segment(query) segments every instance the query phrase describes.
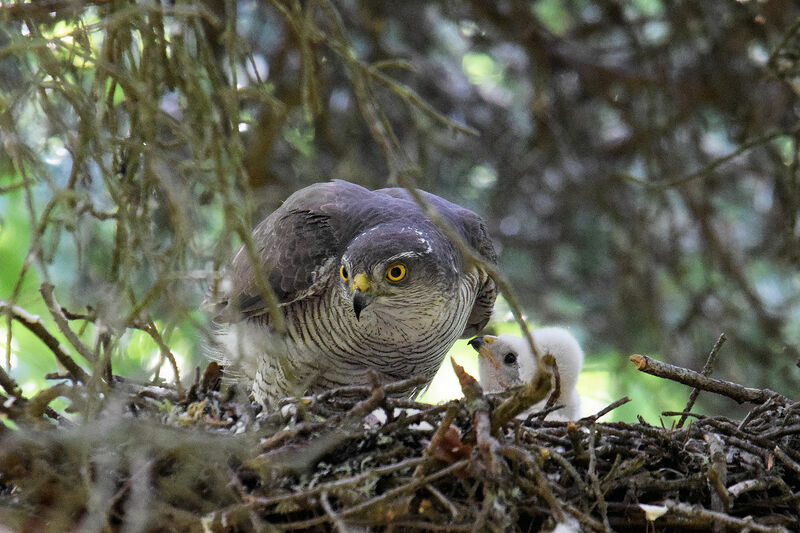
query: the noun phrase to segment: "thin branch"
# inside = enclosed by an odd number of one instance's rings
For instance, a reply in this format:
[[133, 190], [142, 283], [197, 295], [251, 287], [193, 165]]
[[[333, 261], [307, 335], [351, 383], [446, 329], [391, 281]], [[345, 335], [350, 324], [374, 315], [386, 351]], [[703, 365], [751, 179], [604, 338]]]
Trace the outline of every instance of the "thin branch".
[[16, 183], [10, 185], [4, 186], [0, 186], [0, 194], [4, 194], [12, 192], [18, 189], [26, 187], [33, 184], [30, 180], [23, 180]]
[[[415, 479], [410, 482], [395, 488], [388, 490], [382, 494], [366, 500], [358, 504], [351, 507], [339, 510], [338, 515], [340, 517], [358, 513], [367, 509], [374, 508], [381, 503], [391, 501], [401, 496], [409, 493], [440, 478], [450, 475], [463, 468], [470, 462], [467, 458], [456, 462], [429, 475]], [[330, 518], [327, 514], [316, 518], [284, 524], [280, 526], [288, 530], [305, 529], [328, 522]]]
[[491, 421], [492, 433], [495, 434], [498, 430], [515, 417], [546, 397], [551, 388], [551, 374], [547, 372], [537, 373], [534, 380], [517, 388], [517, 390], [494, 410], [491, 415]]
[[703, 524], [707, 527], [715, 523], [720, 523], [726, 526], [739, 528], [739, 530], [745, 530], [762, 533], [789, 533], [789, 530], [780, 526], [769, 526], [760, 524], [749, 517], [744, 519], [732, 516], [724, 513], [711, 511], [706, 509], [699, 505], [691, 505], [684, 503], [667, 500], [665, 504], [669, 512], [690, 517], [695, 517], [703, 520]]
[[[712, 373], [715, 360], [720, 349], [727, 339], [724, 333], [721, 333], [709, 354], [701, 372], [702, 375], [708, 377]], [[695, 387], [691, 392], [684, 411], [686, 413], [691, 411], [696, 400], [701, 390]], [[688, 414], [683, 414], [675, 427], [679, 429], [682, 428], [687, 418]]]
[[722, 157], [717, 159], [698, 170], [686, 175], [654, 182], [650, 182], [628, 175], [624, 176], [626, 180], [635, 182], [639, 184], [644, 185], [651, 190], [661, 190], [681, 185], [694, 180], [711, 176], [716, 169], [735, 158], [753, 148], [762, 145], [779, 137], [796, 134], [800, 129], [800, 123], [789, 130], [776, 131], [765, 134], [745, 142], [732, 152]]
[[480, 136], [479, 131], [467, 125], [458, 123], [445, 116], [430, 105], [411, 88], [395, 80], [384, 73], [378, 68], [358, 62], [358, 66], [362, 68], [373, 78], [381, 84], [388, 88], [403, 100], [415, 106], [424, 113], [428, 115], [435, 120], [445, 125], [453, 130], [472, 136]]
[[72, 389], [64, 383], [60, 383], [49, 388], [40, 391], [28, 401], [25, 407], [25, 414], [33, 419], [38, 419], [49, 410], [49, 404], [55, 399], [61, 396], [66, 396]]
[[40, 287], [40, 292], [58, 328], [61, 332], [84, 359], [89, 362], [93, 363], [97, 363], [97, 357], [78, 337], [70, 327], [67, 318], [62, 311], [62, 307], [59, 305], [54, 296], [54, 286], [49, 283], [43, 283]]
[[[423, 454], [423, 458], [427, 459], [435, 454], [436, 449], [440, 446], [452, 423], [455, 418], [457, 411], [456, 405], [450, 405], [447, 409], [443, 418], [430, 441]], [[419, 478], [425, 474], [425, 462], [417, 467], [413, 475], [414, 478]]]
[[337, 531], [340, 533], [348, 533], [350, 530], [341, 518], [335, 512], [329, 501], [328, 492], [329, 491], [325, 490], [320, 493], [320, 502], [325, 512], [335, 526]]
[[[11, 396], [18, 396], [21, 394], [21, 390], [15, 380], [0, 366], [0, 384], [7, 393]], [[2, 306], [4, 302], [0, 301], [0, 311], [2, 311]]]
[[780, 446], [776, 445], [773, 451], [776, 457], [783, 463], [797, 474], [800, 475], [800, 464], [789, 457], [787, 453], [780, 448]]
[[[555, 496], [551, 482], [543, 472], [535, 458], [526, 450], [520, 447], [511, 445], [502, 445], [499, 451], [506, 457], [510, 459], [514, 459], [525, 467], [532, 470], [536, 484], [535, 491], [545, 500], [558, 521], [563, 521], [563, 503]], [[524, 478], [520, 477], [519, 481], [523, 481]]]
[[789, 29], [783, 36], [781, 40], [772, 52], [767, 60], [766, 64], [771, 66], [774, 70], [777, 57], [781, 50], [788, 44], [792, 37], [800, 31], [800, 17], [798, 17]]
[[66, 350], [60, 343], [43, 325], [40, 317], [29, 313], [21, 307], [9, 304], [9, 303], [0, 299], [0, 313], [5, 314], [23, 325], [41, 340], [52, 351], [56, 358], [64, 367], [69, 373], [73, 380], [87, 383], [89, 378], [88, 374], [73, 360]]
[[133, 321], [132, 326], [148, 334], [158, 346], [162, 357], [168, 360], [173, 369], [175, 385], [179, 395], [184, 395], [184, 390], [180, 380], [180, 372], [176, 358], [166, 343], [152, 320], [145, 323], [137, 321]]
[[706, 473], [710, 485], [713, 490], [711, 494], [711, 502], [712, 510], [722, 512], [729, 508], [731, 503], [731, 496], [726, 489], [727, 481], [727, 469], [725, 447], [723, 440], [717, 434], [709, 432], [704, 434], [703, 437], [708, 447], [709, 462], [709, 467]]
[[609, 523], [607, 506], [597, 473], [596, 441], [597, 429], [597, 424], [590, 427], [589, 445], [588, 443], [589, 462], [587, 474], [589, 478], [591, 491], [593, 492], [600, 511], [603, 523], [605, 533], [611, 533], [612, 529]]
[[631, 401], [631, 397], [626, 396], [619, 399], [600, 410], [596, 414], [585, 417], [579, 420], [583, 421], [587, 421], [591, 423], [594, 423], [602, 417], [621, 406]]

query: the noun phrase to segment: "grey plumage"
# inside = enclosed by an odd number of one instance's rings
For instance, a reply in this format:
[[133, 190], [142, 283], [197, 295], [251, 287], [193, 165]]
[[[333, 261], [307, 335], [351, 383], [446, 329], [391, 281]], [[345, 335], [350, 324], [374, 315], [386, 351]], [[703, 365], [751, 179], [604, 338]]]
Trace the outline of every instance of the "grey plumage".
[[[318, 391], [343, 384], [368, 384], [367, 370], [374, 369], [386, 382], [420, 374], [431, 380], [452, 344], [458, 338], [472, 336], [481, 330], [488, 321], [496, 294], [494, 283], [482, 269], [465, 263], [458, 249], [401, 188], [370, 190], [345, 181], [314, 184], [295, 193], [255, 228], [252, 236], [260, 268], [276, 294], [287, 325], [286, 335], [278, 335], [271, 331], [268, 308], [256, 286], [253, 266], [242, 249], [236, 254], [228, 270], [229, 286], [218, 302], [219, 348], [225, 358], [257, 363], [253, 390], [257, 400], [268, 403], [279, 397]], [[481, 219], [470, 211], [426, 192], [423, 196], [487, 262], [496, 263], [496, 256]]]

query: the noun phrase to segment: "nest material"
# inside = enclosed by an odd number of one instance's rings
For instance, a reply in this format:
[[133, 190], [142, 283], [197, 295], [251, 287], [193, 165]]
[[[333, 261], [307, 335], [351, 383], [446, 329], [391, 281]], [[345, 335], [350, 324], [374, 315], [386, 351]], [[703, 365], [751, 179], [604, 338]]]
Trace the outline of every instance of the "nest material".
[[[560, 523], [571, 531], [667, 531], [704, 530], [795, 531], [800, 518], [800, 405], [770, 391], [742, 421], [688, 414], [691, 423], [677, 429], [625, 423], [598, 423], [597, 418], [628, 399], [575, 423], [550, 422], [535, 416], [523, 421], [512, 417], [550, 386], [538, 382], [505, 398], [484, 395], [472, 377], [457, 369], [466, 398], [441, 405], [427, 405], [391, 397], [393, 392], [413, 383], [337, 389], [313, 398], [290, 399], [276, 412], [261, 412], [232, 386], [221, 386], [221, 369], [213, 363], [184, 395], [172, 388], [117, 382], [113, 393], [100, 400], [87, 386], [59, 384], [58, 394], [69, 396], [80, 413], [73, 422], [47, 409], [44, 400], [0, 397], [1, 411], [21, 428], [0, 430], [0, 523], [21, 531], [101, 530], [106, 531], [251, 531], [316, 530], [550, 531]], [[652, 368], [660, 363], [647, 359]]]

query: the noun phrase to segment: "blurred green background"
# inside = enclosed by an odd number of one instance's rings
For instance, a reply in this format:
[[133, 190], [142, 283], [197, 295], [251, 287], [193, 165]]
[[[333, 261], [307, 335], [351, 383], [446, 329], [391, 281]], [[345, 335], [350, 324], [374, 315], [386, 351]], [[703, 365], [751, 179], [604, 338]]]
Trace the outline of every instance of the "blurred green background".
[[[720, 332], [728, 336], [713, 375], [796, 397], [800, 338], [800, 187], [798, 177], [798, 115], [800, 111], [800, 8], [795, 2], [663, 1], [343, 2], [209, 2], [104, 2], [3, 5], [0, 16], [0, 298], [40, 316], [52, 333], [56, 331], [37, 289], [44, 280], [53, 283], [62, 306], [93, 318], [71, 322], [88, 346], [111, 357], [114, 372], [134, 379], [175, 378], [152, 337], [131, 325], [153, 322], [174, 355], [186, 384], [205, 359], [202, 346], [208, 334], [207, 317], [197, 310], [204, 294], [251, 226], [300, 186], [338, 177], [373, 187], [396, 183], [399, 175], [412, 176], [421, 187], [479, 212], [486, 219], [504, 268], [533, 326], [562, 325], [574, 332], [588, 355], [579, 388], [587, 415], [626, 394], [634, 400], [609, 416], [632, 421], [638, 413], [656, 425], [662, 410], [682, 410], [690, 389], [635, 372], [627, 357], [638, 352], [699, 370]], [[47, 386], [44, 374], [59, 370], [51, 353], [25, 329], [5, 317], [0, 324], [5, 367], [28, 394]], [[459, 394], [447, 364], [424, 398], [433, 402]], [[734, 414], [736, 404], [703, 394], [698, 410]], [[489, 330], [516, 332], [507, 309], [501, 302]], [[453, 349], [454, 357], [475, 371], [474, 353], [462, 340]]]

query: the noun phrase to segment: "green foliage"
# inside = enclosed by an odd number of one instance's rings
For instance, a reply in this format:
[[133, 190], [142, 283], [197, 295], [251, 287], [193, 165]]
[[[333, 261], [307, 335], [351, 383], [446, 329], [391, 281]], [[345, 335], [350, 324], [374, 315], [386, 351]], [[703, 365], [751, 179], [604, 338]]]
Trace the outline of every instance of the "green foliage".
[[462, 68], [467, 75], [470, 82], [477, 85], [495, 85], [503, 81], [503, 73], [501, 68], [495, 60], [490, 55], [483, 53], [468, 53], [463, 56], [462, 63]]
[[572, 23], [571, 18], [563, 0], [538, 0], [532, 3], [532, 9], [540, 21], [547, 29], [555, 34], [560, 35], [564, 35]]

